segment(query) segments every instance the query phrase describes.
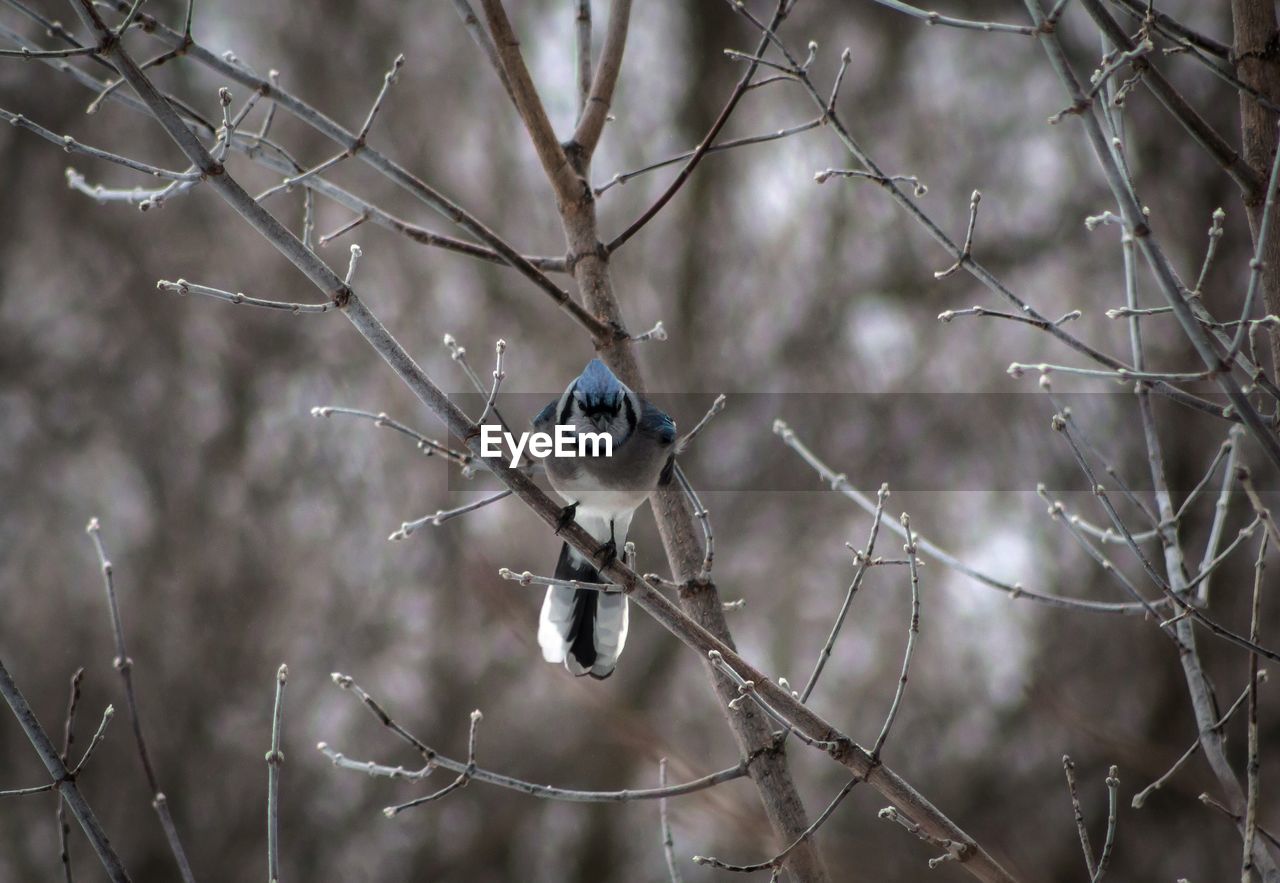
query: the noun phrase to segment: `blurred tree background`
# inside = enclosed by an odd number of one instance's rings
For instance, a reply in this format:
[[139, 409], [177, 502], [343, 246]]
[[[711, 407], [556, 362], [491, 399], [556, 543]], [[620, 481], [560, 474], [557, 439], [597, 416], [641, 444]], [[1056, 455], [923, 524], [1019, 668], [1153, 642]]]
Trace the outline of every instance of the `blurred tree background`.
[[[314, 404], [359, 406], [442, 432], [380, 360], [341, 320], [240, 309], [156, 292], [157, 278], [183, 278], [284, 301], [314, 300], [306, 281], [205, 188], [144, 214], [121, 202], [100, 206], [63, 186], [68, 161], [96, 181], [133, 187], [138, 176], [60, 152], [8, 126], [0, 142], [0, 652], [48, 730], [59, 731], [71, 671], [87, 666], [79, 744], [106, 703], [122, 704], [105, 601], [85, 522], [97, 514], [112, 554], [145, 727], [160, 779], [200, 880], [254, 879], [264, 873], [266, 750], [275, 669], [288, 662], [281, 833], [285, 880], [631, 881], [665, 879], [656, 804], [582, 805], [544, 802], [482, 784], [389, 820], [378, 811], [428, 788], [335, 770], [313, 747], [321, 739], [352, 756], [410, 765], [415, 759], [328, 677], [348, 671], [429, 744], [464, 757], [468, 712], [481, 707], [480, 764], [534, 781], [597, 789], [652, 786], [664, 755], [677, 781], [735, 763], [733, 742], [695, 657], [640, 613], [615, 678], [587, 684], [540, 660], [534, 636], [540, 593], [498, 580], [499, 566], [549, 573], [558, 543], [517, 503], [503, 503], [388, 544], [400, 522], [471, 499], [441, 463], [369, 424], [308, 416]], [[694, 483], [718, 462], [738, 489], [709, 492], [722, 592], [747, 604], [730, 619], [740, 648], [765, 671], [803, 681], [853, 573], [844, 542], [862, 543], [870, 520], [807, 473], [769, 430], [779, 416], [869, 492], [886, 480], [919, 531], [993, 574], [1051, 594], [1123, 601], [1115, 584], [1046, 516], [1032, 480], [1005, 481], [1004, 448], [1056, 487], [1078, 481], [1032, 382], [1007, 376], [1009, 361], [1080, 362], [1035, 328], [987, 319], [936, 320], [942, 310], [996, 304], [969, 276], [932, 277], [950, 261], [873, 183], [813, 180], [815, 170], [850, 164], [832, 133], [822, 129], [708, 158], [670, 207], [616, 255], [614, 280], [633, 331], [663, 320], [671, 338], [639, 349], [655, 395], [726, 392], [730, 408], [701, 438]], [[887, 760], [1027, 882], [1085, 878], [1060, 762], [1075, 757], [1088, 816], [1100, 841], [1108, 764], [1120, 765], [1121, 815], [1111, 874], [1117, 880], [1224, 880], [1239, 867], [1238, 834], [1195, 798], [1217, 786], [1200, 757], [1138, 811], [1128, 801], [1184, 751], [1196, 734], [1176, 653], [1149, 622], [1033, 607], [933, 565], [924, 569], [921, 646]], [[1113, 206], [1075, 119], [1045, 124], [1067, 101], [1033, 39], [925, 27], [876, 4], [802, 0], [783, 31], [794, 45], [819, 41], [815, 73], [829, 83], [845, 45], [853, 51], [840, 108], [880, 164], [926, 182], [925, 208], [959, 237], [973, 188], [983, 191], [975, 254], [1046, 314], [1084, 310], [1072, 330], [1114, 353], [1127, 352], [1126, 328], [1103, 314], [1124, 301], [1117, 228], [1084, 229], [1083, 217]], [[224, 0], [196, 5], [196, 38], [265, 72], [346, 125], [357, 128], [396, 52], [408, 58], [371, 140], [531, 254], [564, 252], [552, 197], [516, 115], [449, 4]], [[336, 267], [351, 240], [364, 247], [361, 286], [371, 306], [434, 378], [462, 393], [467, 385], [440, 340], [451, 331], [486, 373], [494, 339], [508, 340], [506, 392], [556, 394], [592, 354], [584, 335], [510, 270], [419, 245], [367, 223], [326, 248]], [[758, 40], [724, 2], [640, 5], [594, 182], [696, 145], [742, 72], [722, 51]], [[1226, 233], [1205, 300], [1225, 310], [1240, 303], [1251, 246], [1236, 188], [1141, 88], [1128, 99], [1129, 155], [1155, 227], [1184, 277], [1196, 277], [1213, 208], [1227, 208]], [[812, 703], [858, 739], [873, 740], [895, 687], [910, 602], [904, 573], [873, 570]], [[91, 93], [36, 62], [3, 61], [0, 105], [83, 140], [175, 168], [181, 161], [153, 123], [116, 104], [85, 116]], [[138, 881], [176, 879], [122, 715], [81, 783]], [[926, 847], [875, 814], [884, 801], [860, 787], [818, 836], [836, 880], [966, 879], [953, 865], [926, 872]], [[721, 875], [686, 862], [693, 853], [756, 861], [776, 851], [752, 786], [741, 781], [671, 802], [674, 834], [687, 881]], [[572, 3], [533, 2], [511, 11], [558, 128], [573, 117]], [[60, 879], [52, 797], [0, 801], [0, 880]], [[1226, 429], [1157, 398], [1174, 484], [1184, 493], [1198, 480]], [[1085, 424], [1136, 487], [1149, 485], [1127, 390], [1093, 385], [1124, 399]], [[732, 136], [772, 131], [814, 116], [797, 87], [782, 83], [749, 93], [729, 126]], [[1161, 65], [1217, 128], [1239, 141], [1235, 93], [1186, 59]], [[622, 230], [670, 181], [670, 168], [610, 189], [599, 200], [604, 230]], [[332, 178], [391, 211], [444, 233], [445, 223], [354, 162]], [[42, 782], [43, 772], [14, 721], [0, 715], [0, 788]], [[182, 61], [156, 70], [157, 80], [217, 119], [217, 78]], [[842, 785], [844, 772], [813, 751], [791, 751], [812, 814]], [[1246, 622], [1251, 559], [1242, 555], [1217, 576], [1220, 619]], [[1178, 0], [1165, 10], [1230, 43], [1228, 6]], [[1227, 704], [1244, 685], [1243, 658], [1208, 641], [1203, 652]], [[1069, 7], [1061, 32], [1083, 73], [1101, 54], [1083, 13]], [[281, 113], [274, 132], [310, 164], [333, 152], [320, 136]], [[1159, 366], [1192, 364], [1171, 318], [1146, 325]], [[647, 514], [634, 527], [642, 571], [662, 565], [656, 530]], [[973, 1], [946, 11], [1022, 22], [1020, 5]], [[1201, 548], [1212, 508], [1205, 502], [1182, 528], [1192, 548]], [[352, 213], [318, 199], [318, 232], [339, 228]], [[279, 179], [239, 158], [232, 166], [253, 191]], [[72, 855], [84, 880], [101, 874], [77, 830]], [[296, 228], [303, 198], [294, 191], [269, 204]], [[1263, 746], [1275, 745], [1280, 718], [1263, 692]], [[186, 4], [152, 0], [148, 12], [177, 24]], [[1067, 505], [1101, 519], [1088, 493], [1066, 493]], [[912, 401], [919, 392], [948, 397], [945, 415]], [[1243, 756], [1243, 721], [1230, 728], [1232, 758]], [[1280, 756], [1268, 751], [1262, 778], [1280, 775]], [[41, 0], [46, 15], [72, 19], [60, 4]]]

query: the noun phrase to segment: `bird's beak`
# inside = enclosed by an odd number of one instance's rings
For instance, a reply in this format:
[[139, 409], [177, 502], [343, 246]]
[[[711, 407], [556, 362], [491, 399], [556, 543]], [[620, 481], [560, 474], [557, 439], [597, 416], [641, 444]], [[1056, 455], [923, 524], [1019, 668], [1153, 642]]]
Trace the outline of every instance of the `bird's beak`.
[[602, 414], [596, 414], [590, 418], [592, 423], [598, 431], [605, 431], [609, 421], [607, 416]]

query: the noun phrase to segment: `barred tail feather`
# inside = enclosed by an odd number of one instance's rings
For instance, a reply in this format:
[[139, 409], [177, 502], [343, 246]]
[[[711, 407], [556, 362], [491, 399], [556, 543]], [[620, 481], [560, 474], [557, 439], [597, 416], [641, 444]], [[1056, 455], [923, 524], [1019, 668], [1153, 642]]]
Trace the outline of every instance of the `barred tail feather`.
[[[594, 590], [552, 586], [546, 593], [539, 620], [538, 640], [545, 660], [554, 663], [563, 662], [568, 670], [576, 676], [590, 675], [601, 680], [611, 675], [625, 643], [628, 627], [628, 602], [624, 595], [602, 593]], [[603, 582], [594, 568], [565, 543], [554, 573], [557, 579], [596, 583]]]

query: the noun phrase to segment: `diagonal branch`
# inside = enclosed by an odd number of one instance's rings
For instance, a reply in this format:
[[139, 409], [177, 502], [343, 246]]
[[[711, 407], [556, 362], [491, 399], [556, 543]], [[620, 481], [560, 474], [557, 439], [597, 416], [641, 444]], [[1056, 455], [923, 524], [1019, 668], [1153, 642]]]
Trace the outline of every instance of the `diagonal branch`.
[[565, 150], [561, 147], [521, 53], [520, 44], [500, 0], [480, 0], [495, 45], [499, 62], [511, 87], [512, 97], [547, 177], [561, 203], [572, 203], [578, 199], [585, 183], [571, 165]]
[[82, 828], [113, 883], [128, 883], [130, 877], [89, 805], [80, 793], [73, 776], [62, 761], [59, 753], [9, 674], [2, 661], [0, 661], [0, 696], [3, 696], [54, 781], [53, 786], [59, 793]]

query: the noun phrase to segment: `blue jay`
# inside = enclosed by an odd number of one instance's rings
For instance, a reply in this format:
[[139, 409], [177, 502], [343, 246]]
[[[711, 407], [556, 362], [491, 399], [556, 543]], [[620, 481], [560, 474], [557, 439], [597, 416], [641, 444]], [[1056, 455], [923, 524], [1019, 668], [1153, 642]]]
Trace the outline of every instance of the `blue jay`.
[[[566, 503], [561, 515], [560, 530], [575, 521], [602, 546], [600, 550], [610, 562], [624, 543], [633, 513], [658, 486], [669, 482], [674, 464], [676, 429], [673, 419], [626, 387], [600, 359], [593, 359], [557, 400], [548, 404], [532, 422], [536, 430], [554, 434], [556, 425], [572, 426], [575, 437], [580, 432], [607, 433], [612, 437], [612, 456], [547, 457], [544, 464], [551, 487]], [[538, 639], [545, 661], [564, 664], [572, 674], [603, 679], [611, 675], [624, 646], [628, 629], [628, 601], [624, 594], [555, 586], [548, 588], [540, 614]], [[554, 574], [557, 579], [597, 583], [604, 582], [592, 564], [566, 543], [562, 546]]]

